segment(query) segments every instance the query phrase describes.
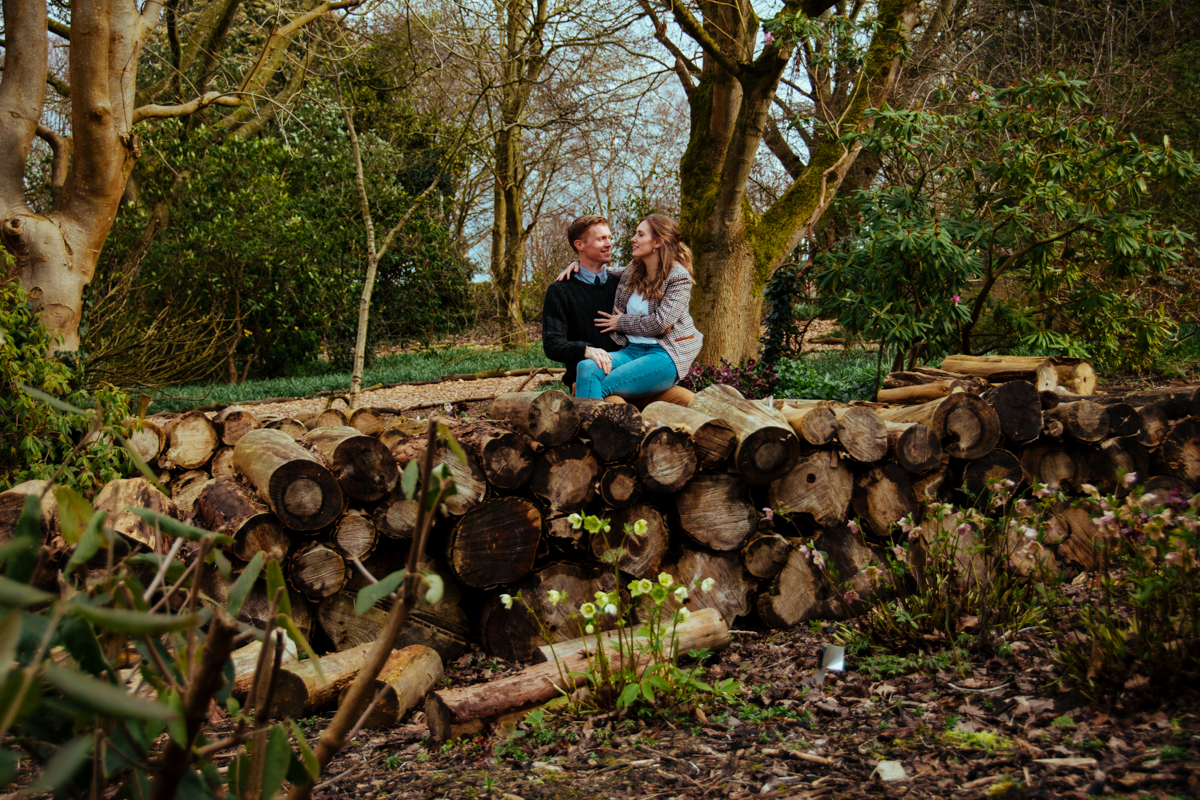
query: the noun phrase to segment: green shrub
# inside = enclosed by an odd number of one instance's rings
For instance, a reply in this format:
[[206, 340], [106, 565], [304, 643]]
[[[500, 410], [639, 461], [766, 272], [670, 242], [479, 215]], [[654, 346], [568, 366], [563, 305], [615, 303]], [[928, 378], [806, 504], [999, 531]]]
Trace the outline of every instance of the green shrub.
[[[17, 280], [11, 279], [0, 284], [0, 491], [27, 480], [52, 478], [62, 468], [56, 483], [73, 487], [86, 496], [94, 495], [106, 482], [129, 474], [131, 467], [125, 452], [101, 436], [86, 444], [79, 444], [88, 431], [88, 421], [39, 402], [21, 390], [23, 385], [78, 405], [99, 408], [105, 421], [114, 425], [125, 421], [129, 408], [128, 398], [114, 387], [103, 387], [89, 393], [80, 388], [80, 375], [60, 359], [48, 355], [52, 342], [36, 310], [29, 304], [25, 290]], [[0, 269], [7, 269], [12, 259], [0, 248]]]
[[847, 350], [843, 351], [817, 351], [808, 353], [796, 359], [782, 358], [776, 364], [775, 396], [780, 397], [833, 400], [848, 402], [856, 400], [874, 400], [878, 365], [877, 354], [864, 351]]

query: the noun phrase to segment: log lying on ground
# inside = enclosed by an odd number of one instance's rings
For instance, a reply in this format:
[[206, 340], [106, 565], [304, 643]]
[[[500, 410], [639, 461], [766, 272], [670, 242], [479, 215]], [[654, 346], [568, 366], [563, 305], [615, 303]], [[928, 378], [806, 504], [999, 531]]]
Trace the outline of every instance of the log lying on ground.
[[169, 485], [172, 499], [176, 504], [182, 518], [186, 519], [192, 515], [194, 503], [211, 479], [209, 474], [200, 470], [193, 470], [181, 474], [173, 478]]
[[638, 475], [645, 487], [653, 492], [666, 493], [678, 491], [696, 474], [698, 458], [690, 437], [687, 433], [667, 425], [659, 424], [647, 432], [639, 448], [637, 461]]
[[610, 403], [590, 398], [577, 398], [573, 401], [580, 420], [580, 436], [590, 440], [592, 449], [601, 462], [608, 463], [625, 460], [636, 451], [644, 435], [642, 415], [634, 405], [626, 403]]
[[[640, 503], [613, 513], [610, 522], [611, 530], [606, 534], [593, 534], [590, 543], [592, 553], [598, 562], [607, 563], [603, 558], [610, 549], [617, 549], [623, 540], [625, 553], [617, 562], [622, 571], [636, 578], [653, 578], [657, 575], [669, 543], [669, 528], [661, 513], [652, 506]], [[626, 524], [635, 524], [639, 519], [647, 522], [647, 533], [643, 536], [630, 535], [627, 539], [624, 532]]]
[[1041, 432], [1044, 423], [1042, 406], [1037, 388], [1031, 382], [1023, 380], [1015, 380], [999, 384], [984, 392], [982, 396], [996, 412], [1002, 436], [1010, 442], [1020, 443], [1036, 439]]
[[315, 417], [310, 420], [306, 420], [304, 424], [311, 430], [318, 428], [333, 427], [345, 427], [349, 426], [349, 416], [345, 411], [335, 408], [328, 408], [321, 412]]
[[320, 530], [330, 525], [342, 511], [343, 494], [334, 475], [310, 453], [282, 431], [261, 428], [245, 434], [234, 448], [234, 465], [256, 488], [260, 497], [266, 501], [281, 523], [288, 528], [300, 531]]
[[618, 465], [607, 468], [601, 476], [598, 487], [600, 499], [607, 508], [616, 509], [623, 509], [637, 502], [641, 494], [642, 484], [635, 468], [627, 465]]
[[376, 439], [362, 434], [352, 427], [338, 427], [315, 428], [299, 440], [301, 444], [312, 448], [319, 454], [336, 479], [340, 488], [346, 496], [366, 502], [372, 502], [382, 498], [396, 487], [399, 475], [396, 461], [386, 447]]
[[294, 418], [282, 418], [265, 423], [263, 427], [280, 430], [296, 440], [308, 432], [308, 428], [301, 422]]
[[786, 565], [791, 546], [790, 542], [784, 537], [778, 534], [765, 534], [750, 539], [743, 547], [741, 553], [743, 563], [747, 572], [756, 579], [765, 580], [775, 577]]
[[378, 533], [370, 515], [363, 511], [350, 510], [338, 522], [333, 537], [334, 542], [347, 559], [352, 560], [356, 558], [361, 561], [367, 558], [375, 549], [378, 539]]
[[53, 489], [45, 491], [48, 482], [41, 480], [30, 480], [16, 485], [0, 494], [0, 544], [12, 540], [28, 496], [41, 496], [41, 531], [46, 541], [58, 530], [57, 507]]
[[877, 412], [884, 421], [899, 422], [922, 422], [929, 426], [942, 443], [944, 451], [952, 457], [970, 460], [981, 457], [992, 450], [997, 444], [1001, 434], [999, 420], [995, 411], [987, 402], [976, 396], [964, 393], [960, 393], [917, 406], [883, 409]]
[[128, 438], [130, 445], [146, 464], [154, 464], [166, 445], [167, 439], [160, 427], [153, 421], [144, 418], [135, 420], [127, 420], [132, 432]]
[[[254, 641], [249, 644], [235, 650], [230, 655], [234, 670], [234, 680], [232, 688], [233, 696], [243, 699], [247, 698], [258, 670], [260, 654], [264, 644], [260, 641]], [[293, 663], [298, 660], [298, 651], [294, 643], [285, 634], [283, 638], [284, 646], [284, 651], [281, 656], [281, 665]], [[283, 633], [282, 629], [276, 629], [276, 633]]]
[[696, 409], [665, 402], [654, 402], [646, 406], [641, 415], [643, 420], [654, 425], [664, 425], [689, 434], [701, 467], [711, 468], [722, 465], [733, 453], [737, 445], [737, 438], [731, 426], [726, 422], [703, 413]]
[[253, 413], [247, 410], [228, 407], [218, 413], [214, 420], [215, 426], [219, 432], [221, 444], [232, 446], [247, 432], [260, 427], [259, 421]]
[[319, 600], [337, 593], [345, 583], [347, 577], [345, 560], [335, 550], [320, 542], [312, 542], [299, 547], [289, 560], [289, 578], [293, 587], [311, 599]]
[[823, 402], [801, 407], [778, 401], [777, 406], [797, 436], [812, 446], [822, 446], [837, 440], [837, 420], [833, 412], [832, 404]]
[[[443, 662], [435, 649], [422, 645], [410, 645], [399, 650], [390, 658], [374, 683], [372, 690], [374, 707], [362, 724], [367, 730], [392, 727], [400, 723], [409, 712], [423, 704], [424, 698], [440, 681], [444, 672]], [[346, 686], [339, 695], [339, 702], [343, 701], [350, 687]]]
[[770, 506], [777, 511], [789, 513], [803, 513], [811, 515], [818, 526], [832, 525], [845, 519], [854, 489], [854, 477], [852, 472], [834, 453], [821, 451], [801, 459], [789, 473], [771, 485], [768, 494]]
[[809, 618], [820, 605], [822, 590], [821, 579], [797, 544], [790, 551], [784, 567], [759, 593], [756, 599], [756, 608], [759, 616], [769, 626], [782, 629], [789, 628]]
[[[594, 601], [594, 593], [598, 591], [610, 592], [616, 588], [612, 568], [595, 568], [569, 563], [552, 563], [506, 590], [515, 597], [519, 592], [529, 610], [514, 601], [512, 608], [505, 608], [498, 596], [485, 602], [480, 618], [480, 640], [485, 650], [491, 655], [510, 661], [528, 661], [545, 641], [535, 619], [541, 620], [547, 634], [557, 641], [565, 641], [582, 635], [583, 631], [578, 616], [578, 604]], [[567, 599], [555, 605], [549, 602], [548, 593], [552, 590], [562, 593]], [[603, 616], [598, 619], [602, 627], [613, 627], [614, 618]]]
[[556, 389], [543, 392], [526, 392], [504, 393], [497, 396], [491, 406], [492, 419], [510, 424], [518, 431], [550, 448], [567, 442], [578, 432], [579, 418], [575, 410], [572, 398]]
[[1122, 403], [1138, 408], [1150, 405], [1156, 405], [1168, 419], [1179, 419], [1189, 416], [1200, 415], [1200, 386], [1190, 385], [1143, 391], [1125, 392], [1115, 392], [1107, 394], [1085, 396], [1063, 391], [1058, 393], [1064, 403], [1085, 399], [1106, 406]]
[[198, 411], [191, 411], [176, 419], [170, 431], [170, 445], [160, 462], [160, 466], [186, 470], [199, 469], [209, 461], [219, 445], [220, 441], [216, 430], [206, 415]]
[[910, 514], [915, 515], [918, 509], [909, 473], [896, 463], [884, 463], [876, 465], [857, 479], [852, 501], [855, 513], [861, 519], [868, 530], [879, 537], [887, 536], [892, 525]]
[[1096, 373], [1091, 364], [1085, 360], [1074, 358], [1047, 358], [1031, 356], [981, 356], [953, 355], [945, 358], [940, 365], [942, 370], [985, 378], [993, 383], [1011, 380], [1027, 380], [1033, 382], [1039, 390], [1052, 390], [1057, 384], [1076, 394], [1093, 395], [1096, 384]]
[[502, 490], [514, 490], [525, 484], [533, 473], [537, 458], [529, 438], [508, 426], [487, 420], [463, 422], [453, 428], [453, 434], [466, 451], [471, 454], [491, 485]]
[[147, 547], [154, 552], [166, 552], [165, 539], [155, 530], [155, 526], [129, 511], [128, 508], [145, 508], [176, 519], [181, 517], [172, 499], [156, 488], [146, 478], [138, 477], [111, 481], [103, 487], [93, 503], [96, 509], [108, 512], [105, 524], [117, 532]]
[[379, 413], [370, 408], [361, 407], [353, 411], [350, 415], [348, 421], [349, 426], [354, 428], [364, 435], [376, 437], [384, 431], [384, 419]]
[[530, 488], [534, 494], [546, 500], [554, 512], [573, 512], [582, 510], [594, 497], [597, 480], [600, 476], [601, 466], [592, 449], [586, 444], [576, 441], [546, 449], [537, 461], [530, 483]]
[[197, 527], [234, 537], [234, 544], [230, 546], [230, 552], [242, 561], [250, 561], [258, 551], [264, 553], [265, 558], [283, 562], [290, 546], [290, 538], [266, 506], [255, 494], [250, 485], [236, 481], [227, 482], [211, 481], [205, 484], [193, 504], [192, 517]]
[[799, 440], [787, 420], [781, 413], [758, 402], [747, 400], [731, 388], [717, 384], [707, 388], [693, 397], [690, 407], [710, 416], [723, 420], [734, 430], [738, 441], [734, 456], [734, 463], [743, 480], [750, 485], [765, 485], [782, 476], [795, 464], [800, 454]]
[[1061, 404], [1045, 414], [1049, 417], [1060, 421], [1063, 425], [1065, 435], [1079, 442], [1092, 443], [1101, 441], [1109, 436], [1109, 416], [1104, 406], [1086, 400]]
[[737, 549], [757, 530], [757, 516], [745, 485], [735, 474], [699, 474], [673, 496], [680, 527], [697, 542], [716, 551], [727, 551]]
[[1047, 442], [1038, 442], [1023, 449], [1019, 456], [1025, 474], [1031, 482], [1043, 484], [1051, 490], [1069, 493], [1079, 492], [1088, 479], [1087, 464], [1088, 460], [1083, 451], [1078, 448]]
[[450, 536], [448, 554], [450, 566], [461, 581], [470, 587], [483, 588], [516, 582], [532, 571], [542, 532], [542, 516], [532, 502], [515, 497], [501, 497], [486, 502], [463, 516], [455, 526]]
[[[440, 741], [450, 737], [454, 727], [476, 720], [491, 720], [511, 711], [541, 704], [565, 691], [569, 693], [584, 682], [589, 657], [583, 651], [566, 657], [529, 667], [514, 675], [487, 683], [433, 692], [426, 698], [425, 711], [432, 737]], [[707, 649], [718, 651], [727, 646], [729, 637], [727, 626], [708, 615], [692, 614], [697, 626], [707, 631], [698, 641], [706, 642]], [[644, 665], [646, 656], [634, 656], [637, 668]]]
[[982, 458], [968, 463], [964, 471], [964, 485], [968, 493], [974, 497], [979, 497], [996, 485], [1003, 485], [1005, 481], [1011, 481], [1014, 487], [1022, 484], [1024, 475], [1021, 463], [1011, 452], [997, 449]]
[[[691, 593], [686, 606], [693, 612], [703, 608], [714, 608], [721, 614], [727, 625], [732, 625], [736, 618], [750, 613], [753, 608], [753, 597], [759, 582], [746, 572], [738, 552], [719, 553], [696, 548], [684, 550], [678, 558], [665, 564], [662, 569], [674, 578], [675, 584], [685, 586]], [[662, 608], [665, 614], [674, 614], [681, 606], [673, 594], [669, 594]], [[712, 578], [714, 582], [712, 590], [706, 592], [696, 589], [706, 578]]]
[[[719, 612], [712, 608], [702, 608], [691, 614], [687, 620], [679, 623], [674, 629], [674, 645], [682, 655], [692, 650], [708, 649], [717, 652], [729, 643], [729, 632]], [[551, 644], [543, 644], [535, 650], [532, 659], [535, 664], [550, 663], [584, 651], [595, 653], [599, 652], [598, 637], [602, 641], [605, 652], [610, 655], [615, 655], [618, 641], [628, 648], [630, 632], [627, 628], [623, 634], [613, 629], [600, 634], [581, 637]], [[649, 637], [633, 636], [634, 653], [650, 642]]]
[[1138, 409], [1140, 420], [1139, 430], [1135, 437], [1141, 444], [1149, 448], [1155, 448], [1160, 445], [1167, 434], [1170, 425], [1170, 421], [1166, 413], [1157, 404], [1149, 404]]
[[1190, 417], [1173, 423], [1163, 441], [1158, 456], [1159, 460], [1166, 468], [1167, 474], [1187, 484], [1196, 485], [1200, 482], [1200, 418]]
[[940, 464], [943, 452], [941, 443], [930, 427], [922, 423], [908, 423], [886, 422], [888, 451], [906, 471], [916, 474], [920, 474], [934, 468]]
[[[979, 393], [979, 386], [966, 379], [945, 379], [943, 380], [933, 380], [925, 383], [881, 389], [877, 392], [876, 401], [882, 403], [906, 405], [926, 402], [960, 392]], [[979, 381], [985, 385], [985, 381]]]

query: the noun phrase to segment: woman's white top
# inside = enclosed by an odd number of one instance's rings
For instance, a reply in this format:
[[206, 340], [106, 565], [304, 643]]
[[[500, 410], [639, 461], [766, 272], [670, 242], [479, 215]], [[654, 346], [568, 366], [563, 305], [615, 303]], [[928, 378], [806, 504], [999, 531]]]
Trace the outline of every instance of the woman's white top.
[[[649, 302], [640, 293], [634, 292], [630, 297], [627, 303], [626, 309], [626, 313], [633, 315], [650, 315]], [[658, 344], [657, 338], [634, 335], [628, 335], [628, 341], [631, 343], [648, 344]]]

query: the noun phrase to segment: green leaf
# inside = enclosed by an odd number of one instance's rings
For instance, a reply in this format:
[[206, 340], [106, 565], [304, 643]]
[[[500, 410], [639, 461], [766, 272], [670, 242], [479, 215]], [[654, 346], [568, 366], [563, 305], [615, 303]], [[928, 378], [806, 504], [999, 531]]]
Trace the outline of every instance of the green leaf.
[[16, 777], [16, 768], [23, 755], [7, 749], [0, 749], [0, 789], [8, 787]]
[[45, 764], [40, 775], [29, 785], [29, 791], [33, 793], [52, 792], [67, 783], [90, 758], [95, 738], [90, 733], [79, 737], [59, 747], [57, 751]]
[[156, 636], [168, 633], [182, 631], [200, 623], [200, 616], [196, 614], [170, 615], [94, 606], [87, 606], [80, 603], [72, 603], [71, 608], [74, 613], [106, 629], [135, 636]]
[[42, 519], [40, 498], [36, 495], [30, 495], [26, 499], [14, 533], [11, 550], [6, 551], [6, 563], [5, 576], [20, 582], [27, 582], [31, 579], [38, 560], [39, 544], [42, 540]]
[[[267, 593], [268, 604], [273, 602], [277, 594], [280, 594], [280, 599], [278, 610], [280, 614], [290, 616], [292, 612], [288, 593], [281, 566], [274, 558], [267, 562], [266, 571]], [[283, 589], [281, 594], [278, 589]]]
[[79, 542], [72, 554], [64, 570], [64, 575], [68, 576], [72, 574], [74, 570], [90, 561], [102, 547], [106, 546], [107, 542], [103, 534], [103, 525], [106, 518], [106, 511], [96, 511], [88, 522], [87, 526], [80, 537]]
[[189, 767], [183, 775], [173, 800], [217, 800], [215, 796], [199, 772]]
[[228, 592], [227, 610], [231, 616], [237, 617], [247, 596], [260, 575], [265, 557], [264, 552], [258, 551], [251, 560]]
[[[13, 672], [0, 688], [0, 715], [6, 716], [13, 713], [13, 724], [21, 721], [40, 707], [42, 702], [42, 693], [41, 684], [35, 674], [24, 694], [20, 695], [28, 671], [36, 671], [35, 665]], [[15, 714], [11, 711], [15, 705]]]
[[128, 507], [127, 510], [152, 525], [157, 525], [163, 533], [192, 541], [199, 541], [206, 537], [210, 537], [214, 543], [228, 545], [234, 542], [233, 537], [214, 533], [197, 528], [179, 521], [167, 515], [145, 508]]
[[226, 785], [228, 790], [226, 797], [239, 798], [244, 796], [249, 770], [249, 758], [248, 754], [242, 754], [228, 765]]
[[406, 570], [402, 569], [392, 573], [376, 583], [364, 587], [357, 595], [355, 602], [355, 612], [360, 615], [364, 614], [380, 600], [393, 593], [401, 584], [405, 578]]
[[641, 683], [642, 694], [647, 702], [653, 704], [655, 696], [654, 690], [649, 681], [645, 681]]
[[413, 500], [416, 496], [416, 490], [420, 472], [416, 459], [409, 462], [404, 471], [402, 477], [402, 490], [405, 496], [409, 500]]
[[618, 710], [628, 707], [640, 696], [641, 690], [640, 683], [633, 682], [626, 685], [619, 696], [616, 704]]
[[[232, 575], [232, 564], [222, 551], [218, 550], [211, 551], [214, 563], [215, 563], [219, 572], [224, 578], [229, 579]], [[261, 555], [261, 550], [259, 554]]]
[[183, 700], [179, 692], [172, 688], [160, 693], [160, 700], [166, 704], [175, 714], [175, 718], [167, 722], [166, 727], [171, 738], [178, 744], [182, 746], [187, 743], [187, 725], [184, 717]]
[[0, 620], [0, 685], [6, 680], [11, 670], [21, 636], [21, 612], [14, 609]]
[[60, 631], [63, 643], [71, 657], [88, 673], [99, 676], [110, 667], [104, 655], [97, 637], [87, 621], [79, 617], [70, 617], [62, 623]]
[[126, 452], [128, 456], [140, 473], [156, 488], [160, 491], [169, 496], [170, 492], [163, 486], [158, 477], [150, 467], [125, 437], [117, 435], [117, 439], [122, 447]]
[[446, 443], [450, 449], [459, 459], [465, 465], [469, 463], [466, 455], [460, 444], [456, 440], [447, 426], [440, 422], [438, 425], [440, 435], [445, 439]]
[[306, 771], [310, 779], [314, 781], [319, 777], [320, 773], [319, 763], [300, 726], [293, 720], [288, 720]]
[[55, 595], [37, 589], [23, 582], [16, 581], [11, 578], [0, 576], [0, 605], [13, 606], [26, 606], [46, 603], [56, 599]]
[[68, 486], [59, 486], [54, 488], [54, 493], [58, 508], [58, 517], [62, 535], [67, 544], [76, 545], [79, 541], [89, 521], [96, 512], [90, 503]]
[[32, 397], [45, 403], [62, 412], [91, 419], [93, 412], [81, 409], [58, 399], [53, 396], [24, 384], [18, 383], [20, 390]]
[[435, 605], [442, 599], [444, 592], [444, 582], [441, 576], [436, 573], [431, 572], [424, 575], [422, 581], [428, 588], [425, 595], [425, 602], [430, 605]]
[[110, 717], [169, 721], [175, 717], [174, 712], [165, 704], [145, 699], [130, 693], [123, 688], [79, 672], [47, 662], [43, 666], [43, 673], [48, 683], [64, 697], [84, 708], [101, 715]]
[[271, 727], [264, 753], [262, 778], [261, 783], [262, 791], [261, 798], [272, 798], [283, 782], [291, 762], [295, 761], [295, 757], [289, 745], [286, 729], [280, 723]]
[[288, 636], [307, 656], [312, 663], [320, 683], [325, 684], [327, 680], [322, 669], [320, 660], [308, 641], [290, 616], [281, 614], [279, 618], [279, 625], [284, 628]]

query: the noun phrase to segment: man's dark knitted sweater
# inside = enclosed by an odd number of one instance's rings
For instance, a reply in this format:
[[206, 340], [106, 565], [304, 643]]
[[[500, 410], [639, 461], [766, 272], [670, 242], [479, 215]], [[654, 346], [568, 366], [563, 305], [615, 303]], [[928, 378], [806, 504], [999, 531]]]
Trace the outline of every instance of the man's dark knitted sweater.
[[553, 281], [546, 291], [542, 317], [543, 333], [542, 338], [544, 351], [549, 358], [564, 364], [566, 371], [563, 381], [568, 387], [575, 383], [577, 362], [583, 360], [586, 347], [592, 346], [611, 352], [621, 349], [608, 334], [600, 331], [595, 324], [599, 311], [612, 313], [619, 279], [609, 274], [606, 282], [600, 285], [586, 283], [574, 274], [567, 281]]

